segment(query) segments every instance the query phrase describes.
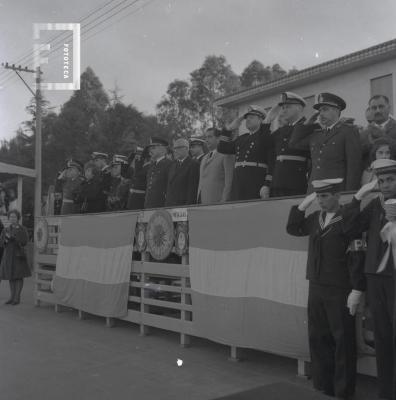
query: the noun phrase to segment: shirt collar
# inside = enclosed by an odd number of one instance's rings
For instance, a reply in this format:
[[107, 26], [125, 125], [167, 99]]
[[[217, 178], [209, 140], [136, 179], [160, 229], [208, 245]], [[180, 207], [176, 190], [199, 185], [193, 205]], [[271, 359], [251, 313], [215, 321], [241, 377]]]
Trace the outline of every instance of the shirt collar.
[[165, 156], [162, 156], [155, 161], [157, 165], [161, 160], [165, 159]]
[[377, 127], [385, 128], [385, 127], [389, 121], [390, 120], [389, 116], [388, 119], [384, 122], [380, 124], [375, 123], [375, 125], [379, 126]]

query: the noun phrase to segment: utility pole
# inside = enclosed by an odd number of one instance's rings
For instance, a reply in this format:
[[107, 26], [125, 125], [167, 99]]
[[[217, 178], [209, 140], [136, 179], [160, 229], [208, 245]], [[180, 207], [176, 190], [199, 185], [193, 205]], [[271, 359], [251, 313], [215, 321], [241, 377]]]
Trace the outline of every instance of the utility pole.
[[[34, 210], [35, 224], [37, 217], [41, 216], [41, 206], [42, 168], [42, 142], [41, 121], [42, 117], [41, 100], [42, 100], [41, 93], [41, 76], [42, 72], [38, 66], [36, 70], [28, 69], [27, 67], [23, 68], [14, 64], [10, 65], [7, 63], [1, 65], [6, 69], [9, 69], [14, 71], [22, 81], [35, 98], [36, 106], [36, 118], [35, 141], [35, 170], [36, 174], [35, 183]], [[36, 91], [34, 92], [22, 77], [19, 72], [36, 73]]]

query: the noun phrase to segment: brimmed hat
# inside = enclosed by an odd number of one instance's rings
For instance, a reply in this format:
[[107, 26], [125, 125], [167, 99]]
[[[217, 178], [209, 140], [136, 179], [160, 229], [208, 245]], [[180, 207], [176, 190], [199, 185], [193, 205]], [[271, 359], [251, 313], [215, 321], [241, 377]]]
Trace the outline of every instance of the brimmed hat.
[[343, 181], [343, 178], [332, 178], [334, 179], [330, 179], [316, 180], [312, 181], [312, 185], [316, 193], [322, 193], [335, 192], [339, 191], [340, 187], [340, 185]]
[[109, 157], [107, 153], [99, 152], [92, 152], [91, 157], [92, 160], [101, 159], [106, 159], [106, 161]]
[[317, 98], [317, 103], [312, 107], [318, 111], [321, 106], [326, 105], [331, 106], [337, 108], [342, 111], [346, 108], [346, 102], [340, 97], [334, 94], [330, 93], [320, 93]]
[[206, 141], [201, 138], [197, 137], [195, 138], [190, 138], [190, 146], [196, 145], [205, 146], [206, 142]]
[[281, 106], [285, 104], [297, 104], [301, 105], [305, 107], [306, 105], [306, 103], [304, 99], [298, 95], [292, 92], [285, 92], [281, 94], [280, 103], [279, 101], [278, 105]]
[[247, 110], [244, 115], [245, 120], [246, 118], [249, 114], [256, 115], [263, 119], [265, 119], [266, 115], [265, 111], [260, 107], [255, 105], [249, 105]]
[[68, 159], [66, 165], [67, 168], [71, 168], [75, 167], [76, 168], [80, 171], [81, 171], [83, 170], [83, 166], [81, 162], [78, 161], [73, 159]]
[[377, 159], [372, 162], [371, 167], [377, 176], [382, 174], [395, 173], [396, 175], [396, 162], [395, 160], [387, 159]]
[[115, 165], [124, 165], [128, 164], [128, 160], [126, 156], [120, 155], [114, 155], [112, 161], [110, 165], [112, 166]]
[[164, 146], [168, 146], [169, 144], [167, 140], [159, 137], [152, 137], [149, 146], [154, 146], [159, 145]]

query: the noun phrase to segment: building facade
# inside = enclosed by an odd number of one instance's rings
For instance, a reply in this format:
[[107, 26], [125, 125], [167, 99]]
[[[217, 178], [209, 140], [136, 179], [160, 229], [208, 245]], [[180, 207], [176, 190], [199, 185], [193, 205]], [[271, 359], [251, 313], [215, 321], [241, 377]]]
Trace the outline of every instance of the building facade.
[[314, 111], [312, 107], [315, 101], [315, 96], [322, 92], [331, 92], [340, 96], [346, 101], [347, 107], [343, 114], [347, 117], [353, 117], [357, 125], [366, 125], [365, 112], [369, 98], [376, 94], [384, 94], [390, 99], [392, 115], [394, 113], [396, 78], [396, 39], [302, 70], [292, 75], [286, 76], [279, 79], [252, 87], [217, 99], [214, 106], [238, 109], [238, 115], [246, 111], [249, 104], [256, 104], [268, 110], [279, 101], [280, 92], [292, 91], [303, 97], [307, 103], [305, 114], [309, 117]]

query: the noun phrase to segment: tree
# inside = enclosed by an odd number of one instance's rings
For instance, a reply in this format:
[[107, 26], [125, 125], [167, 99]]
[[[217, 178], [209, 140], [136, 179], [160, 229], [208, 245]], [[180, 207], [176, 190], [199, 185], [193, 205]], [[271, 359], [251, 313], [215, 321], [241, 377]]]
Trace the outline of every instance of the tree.
[[212, 55], [206, 57], [201, 67], [191, 72], [191, 99], [196, 105], [202, 129], [216, 124], [216, 117], [213, 104], [216, 98], [233, 92], [240, 88], [240, 82], [239, 78], [233, 71], [231, 67], [227, 62], [224, 56], [218, 56]]
[[272, 78], [272, 69], [269, 67], [265, 67], [260, 61], [254, 60], [244, 69], [241, 75], [241, 84], [244, 88], [248, 88], [256, 85], [270, 81]]
[[170, 136], [175, 137], [190, 137], [193, 132], [194, 134], [197, 127], [198, 116], [199, 117], [196, 106], [191, 98], [191, 86], [187, 81], [181, 80], [173, 80], [168, 86], [166, 94], [157, 105], [157, 116], [159, 123], [164, 125], [168, 131]]

